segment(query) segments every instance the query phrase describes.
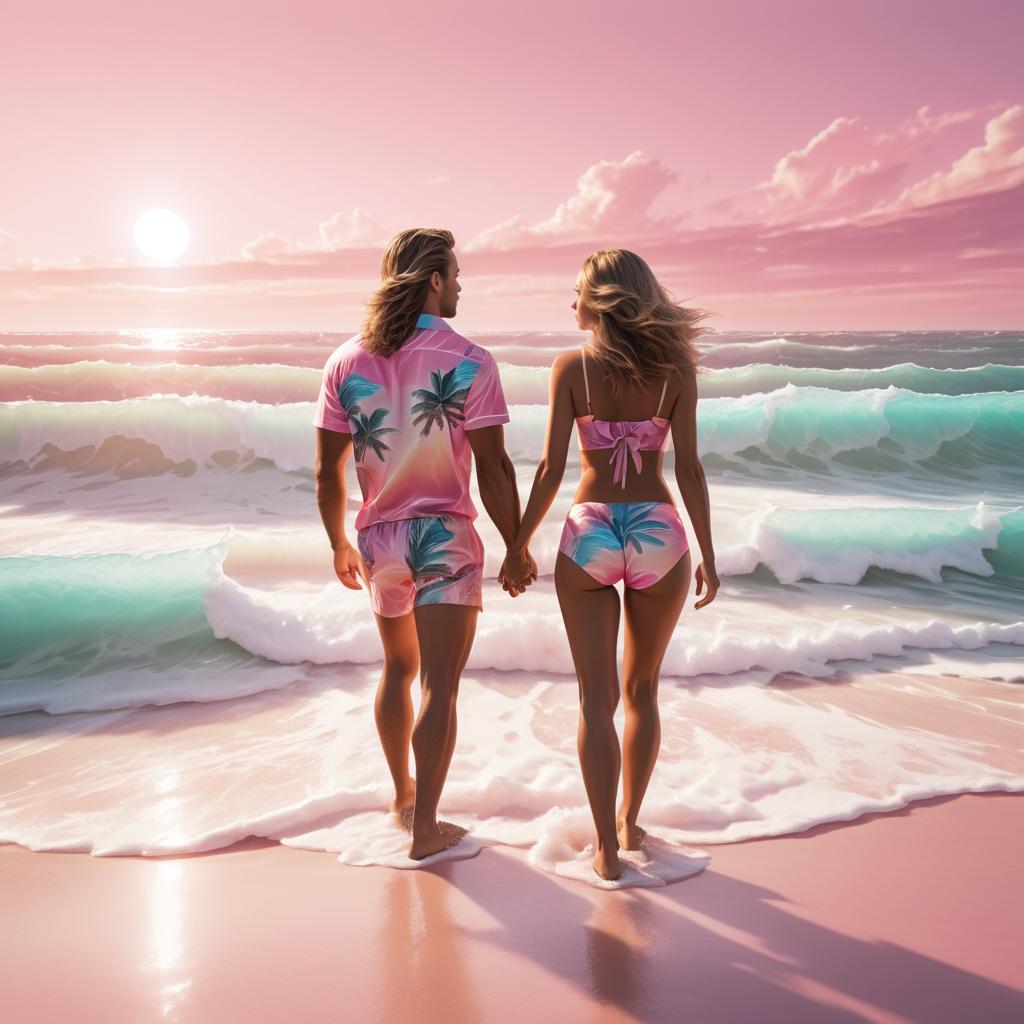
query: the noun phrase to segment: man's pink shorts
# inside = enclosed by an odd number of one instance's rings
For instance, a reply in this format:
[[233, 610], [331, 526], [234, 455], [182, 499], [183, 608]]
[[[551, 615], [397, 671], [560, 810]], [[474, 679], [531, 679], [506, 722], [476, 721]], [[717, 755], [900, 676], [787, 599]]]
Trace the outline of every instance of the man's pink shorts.
[[376, 523], [357, 531], [357, 545], [366, 566], [372, 609], [379, 615], [390, 617], [405, 615], [414, 608], [430, 604], [451, 604], [475, 606], [482, 609], [483, 544], [471, 520], [459, 515], [442, 515]]

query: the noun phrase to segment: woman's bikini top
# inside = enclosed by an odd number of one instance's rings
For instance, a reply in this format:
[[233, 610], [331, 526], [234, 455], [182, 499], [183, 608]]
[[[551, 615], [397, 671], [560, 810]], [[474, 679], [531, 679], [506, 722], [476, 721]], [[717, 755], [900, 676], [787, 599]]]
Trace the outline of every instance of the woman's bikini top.
[[[598, 420], [593, 416], [587, 375], [585, 350], [581, 350], [583, 357], [583, 369], [589, 415], [575, 417], [581, 450], [587, 451], [612, 449], [611, 460], [614, 464], [613, 483], [621, 483], [621, 488], [625, 488], [627, 472], [630, 456], [638, 474], [642, 468], [642, 461], [639, 452], [649, 450], [663, 450], [668, 437], [670, 421], [656, 414], [650, 419], [635, 421], [609, 420]], [[667, 377], [656, 409], [659, 414], [667, 386]]]

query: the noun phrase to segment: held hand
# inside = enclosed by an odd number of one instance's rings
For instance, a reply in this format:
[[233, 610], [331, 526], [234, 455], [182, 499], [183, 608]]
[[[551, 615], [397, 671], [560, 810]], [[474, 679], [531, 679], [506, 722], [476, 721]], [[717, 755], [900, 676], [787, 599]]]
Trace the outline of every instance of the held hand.
[[720, 585], [717, 573], [713, 566], [709, 568], [702, 562], [696, 570], [696, 594], [700, 594], [706, 586], [706, 594], [703, 599], [695, 603], [694, 608], [699, 609], [709, 604], [714, 600]]
[[536, 581], [538, 577], [538, 569], [535, 560], [528, 550], [524, 553], [529, 569], [529, 574], [525, 580], [525, 585], [527, 586]]
[[498, 577], [503, 589], [511, 596], [515, 597], [524, 590], [526, 585], [524, 577], [528, 574], [528, 569], [522, 559], [511, 555], [507, 554], [500, 568]]
[[508, 552], [499, 572], [499, 580], [502, 584], [504, 590], [514, 597], [523, 592], [537, 577], [537, 565], [527, 549], [519, 553]]
[[364, 562], [358, 550], [346, 543], [339, 546], [334, 552], [334, 569], [341, 583], [349, 589], [362, 589], [359, 579], [366, 580], [366, 575]]

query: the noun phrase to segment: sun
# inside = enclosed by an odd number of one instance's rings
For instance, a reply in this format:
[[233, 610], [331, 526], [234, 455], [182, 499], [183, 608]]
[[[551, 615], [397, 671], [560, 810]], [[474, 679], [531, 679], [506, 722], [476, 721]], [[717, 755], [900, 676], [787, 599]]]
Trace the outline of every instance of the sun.
[[174, 212], [166, 209], [150, 209], [141, 215], [135, 223], [134, 238], [139, 250], [150, 259], [163, 262], [177, 260], [187, 249], [190, 238], [188, 226], [180, 216]]

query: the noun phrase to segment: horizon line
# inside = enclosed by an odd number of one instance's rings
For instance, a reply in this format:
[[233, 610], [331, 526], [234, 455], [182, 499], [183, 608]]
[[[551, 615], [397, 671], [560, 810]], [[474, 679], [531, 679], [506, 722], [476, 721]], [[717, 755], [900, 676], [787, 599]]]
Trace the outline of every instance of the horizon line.
[[[283, 328], [263, 329], [247, 327], [140, 327], [119, 327], [27, 329], [0, 328], [0, 336], [9, 334], [30, 335], [106, 333], [132, 334], [158, 331], [184, 333], [240, 333], [273, 335], [284, 334], [333, 334], [351, 336], [358, 334], [359, 330], [324, 328]], [[1024, 324], [1012, 327], [961, 327], [957, 328], [929, 327], [902, 328], [804, 327], [705, 328], [699, 338], [711, 334], [736, 333], [821, 333], [902, 334], [940, 332], [947, 333], [1005, 333], [1024, 332]], [[498, 329], [466, 329], [468, 333], [479, 335], [524, 334], [549, 334], [584, 335], [589, 332], [565, 329], [545, 328], [526, 329], [509, 327]]]

